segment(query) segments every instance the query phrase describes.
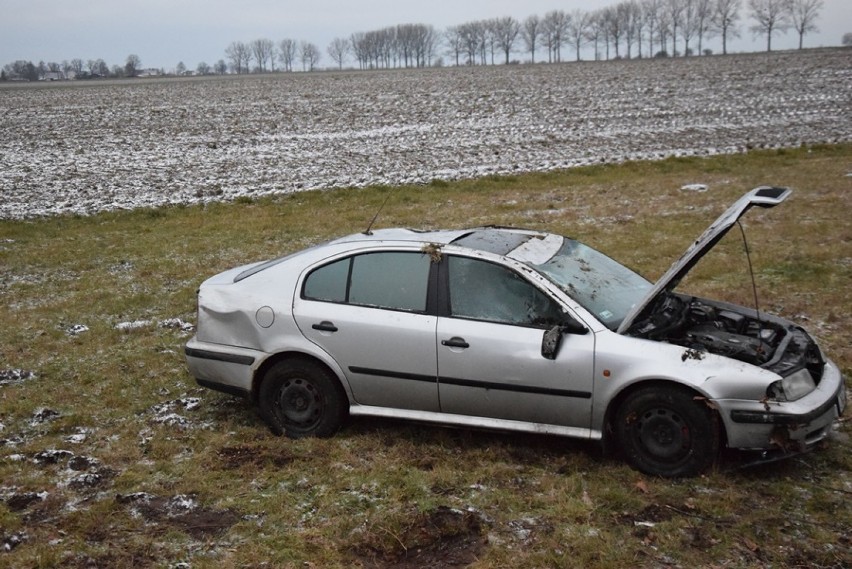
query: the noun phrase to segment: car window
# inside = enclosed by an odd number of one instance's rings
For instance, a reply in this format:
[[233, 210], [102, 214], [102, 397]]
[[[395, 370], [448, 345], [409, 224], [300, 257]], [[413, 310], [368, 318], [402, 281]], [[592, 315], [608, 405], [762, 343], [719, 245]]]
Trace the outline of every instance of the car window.
[[303, 296], [308, 299], [336, 302], [345, 302], [350, 264], [350, 258], [346, 258], [314, 270], [306, 279], [304, 287]]
[[386, 252], [359, 255], [340, 260], [316, 269], [306, 279], [302, 295], [307, 299], [354, 304], [399, 310], [422, 312], [426, 310], [428, 280], [430, 265], [430, 256], [412, 252]]
[[502, 266], [485, 261], [462, 257], [450, 256], [448, 260], [449, 280], [450, 314], [455, 317], [466, 318], [511, 324], [540, 327], [548, 327], [565, 320], [565, 314], [556, 302], [512, 270]]

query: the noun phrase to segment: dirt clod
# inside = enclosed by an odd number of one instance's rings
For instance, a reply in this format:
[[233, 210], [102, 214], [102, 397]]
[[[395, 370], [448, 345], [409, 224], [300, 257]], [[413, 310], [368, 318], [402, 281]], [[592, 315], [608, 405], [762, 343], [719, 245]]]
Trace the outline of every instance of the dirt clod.
[[433, 512], [420, 514], [398, 539], [395, 546], [388, 548], [367, 544], [359, 551], [359, 559], [366, 567], [374, 569], [412, 569], [426, 567], [445, 569], [468, 566], [477, 559], [485, 545], [486, 540], [482, 535], [481, 519], [473, 512], [465, 512], [445, 507], [440, 507]]

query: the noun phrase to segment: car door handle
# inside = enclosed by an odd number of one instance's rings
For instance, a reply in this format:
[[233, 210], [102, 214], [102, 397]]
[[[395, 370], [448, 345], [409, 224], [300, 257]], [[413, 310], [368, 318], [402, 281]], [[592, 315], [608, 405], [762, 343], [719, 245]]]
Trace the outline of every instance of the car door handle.
[[332, 322], [328, 321], [323, 321], [318, 324], [313, 324], [312, 327], [314, 330], [330, 332], [335, 332], [339, 330]]
[[448, 340], [442, 340], [441, 343], [444, 346], [450, 347], [465, 348], [469, 348], [469, 344], [462, 338], [458, 337], [454, 337]]

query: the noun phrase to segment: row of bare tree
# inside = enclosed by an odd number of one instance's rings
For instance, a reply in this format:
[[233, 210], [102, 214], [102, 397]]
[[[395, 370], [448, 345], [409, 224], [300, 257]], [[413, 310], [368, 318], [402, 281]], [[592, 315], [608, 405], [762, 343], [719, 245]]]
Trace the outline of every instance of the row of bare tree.
[[[431, 66], [440, 61], [439, 52], [451, 58], [455, 65], [479, 65], [512, 62], [512, 54], [529, 54], [532, 63], [544, 52], [549, 63], [563, 61], [562, 50], [568, 48], [579, 62], [583, 48], [591, 48], [596, 59], [705, 54], [705, 41], [716, 36], [721, 39], [723, 53], [727, 53], [729, 39], [741, 36], [741, 14], [744, 1], [751, 24], [748, 29], [756, 37], [765, 37], [767, 51], [771, 51], [773, 37], [792, 29], [798, 34], [799, 50], [806, 34], [817, 30], [816, 21], [823, 6], [823, 0], [622, 0], [616, 4], [596, 11], [573, 10], [569, 12], [553, 10], [540, 17], [534, 14], [522, 21], [507, 17], [467, 22], [440, 32], [426, 24], [407, 24], [353, 34], [348, 38], [336, 38], [327, 46], [327, 52], [337, 68], [342, 68], [352, 57], [361, 69]], [[248, 42], [234, 41], [225, 50], [225, 57], [211, 67], [202, 61], [194, 72], [200, 74], [290, 72], [300, 63], [302, 71], [314, 71], [323, 56], [320, 49], [312, 42], [284, 39], [277, 42], [262, 38]], [[55, 63], [17, 61], [4, 67], [0, 78], [44, 79], [55, 74], [65, 77], [134, 77], [141, 71], [141, 59], [132, 53], [123, 67], [110, 67], [101, 59], [84, 61], [77, 59]], [[176, 72], [183, 75], [187, 70], [181, 61]]]
[[[326, 49], [336, 67], [342, 68], [351, 56], [361, 69], [400, 67], [422, 67], [432, 65], [440, 48], [457, 65], [479, 65], [511, 62], [513, 54], [529, 54], [531, 62], [536, 62], [537, 54], [545, 53], [547, 62], [561, 62], [563, 49], [570, 49], [578, 61], [584, 48], [592, 47], [595, 59], [702, 54], [707, 53], [705, 42], [714, 36], [721, 39], [723, 53], [727, 53], [729, 39], [741, 36], [741, 14], [744, 0], [623, 0], [616, 4], [596, 11], [575, 10], [571, 11], [553, 10], [540, 17], [534, 14], [522, 21], [509, 17], [473, 21], [454, 26], [439, 34], [431, 25], [409, 24], [352, 34], [349, 38], [335, 38]], [[806, 34], [817, 30], [816, 21], [824, 0], [745, 0], [747, 13], [752, 22], [749, 30], [757, 37], [765, 37], [767, 51], [771, 51], [773, 37], [792, 28], [798, 34], [800, 50]], [[272, 40], [263, 39], [244, 44], [235, 41], [225, 51], [234, 73], [274, 71], [276, 56], [284, 70], [293, 70], [292, 62], [298, 58], [304, 70], [314, 69], [320, 59], [320, 52], [312, 43], [281, 40], [277, 51]]]
[[[284, 39], [276, 43], [269, 39], [262, 38], [246, 43], [239, 41], [233, 42], [226, 48], [225, 53], [233, 73], [239, 74], [253, 72], [265, 73], [271, 71], [276, 71], [276, 61], [280, 62], [282, 71], [293, 71], [294, 63], [301, 62], [303, 71], [313, 71], [321, 58], [320, 50], [315, 44], [305, 41], [300, 42], [292, 39]], [[255, 65], [252, 69], [252, 61]]]

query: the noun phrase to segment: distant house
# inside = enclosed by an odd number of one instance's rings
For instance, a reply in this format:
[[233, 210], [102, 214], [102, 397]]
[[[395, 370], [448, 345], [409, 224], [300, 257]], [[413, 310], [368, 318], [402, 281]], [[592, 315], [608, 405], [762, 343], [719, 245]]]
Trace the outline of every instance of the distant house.
[[146, 69], [139, 70], [136, 74], [137, 77], [154, 77], [162, 75], [161, 71], [157, 69], [153, 68], [148, 68]]
[[48, 81], [53, 81], [64, 80], [65, 76], [61, 72], [55, 71], [56, 72], [51, 71], [44, 74], [43, 80]]

